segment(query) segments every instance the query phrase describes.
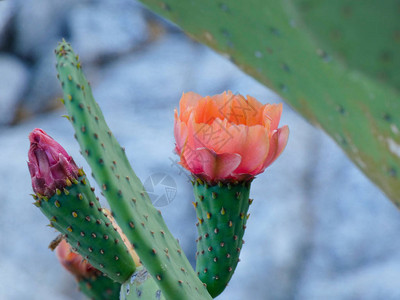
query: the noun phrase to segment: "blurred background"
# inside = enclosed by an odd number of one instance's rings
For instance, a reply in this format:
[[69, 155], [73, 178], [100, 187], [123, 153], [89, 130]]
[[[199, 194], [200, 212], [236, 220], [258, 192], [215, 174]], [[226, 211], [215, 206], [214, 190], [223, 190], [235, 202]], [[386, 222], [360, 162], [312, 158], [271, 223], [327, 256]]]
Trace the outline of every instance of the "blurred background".
[[[0, 2], [0, 277], [0, 299], [83, 299], [72, 276], [60, 266], [47, 244], [58, 234], [47, 226], [48, 221], [32, 203], [30, 179], [27, 167], [28, 134], [35, 127], [42, 128], [63, 145], [79, 165], [89, 170], [73, 137], [73, 131], [68, 121], [61, 117], [65, 112], [58, 98], [63, 95], [56, 78], [54, 50], [58, 41], [65, 37], [80, 56], [86, 76], [91, 82], [94, 94], [102, 109], [110, 127], [122, 146], [126, 147], [128, 157], [138, 175], [145, 183], [173, 233], [178, 238], [193, 265], [196, 239], [195, 214], [191, 203], [193, 197], [187, 173], [177, 165], [178, 157], [173, 154], [173, 109], [177, 106], [182, 92], [194, 91], [203, 95], [211, 95], [227, 90], [256, 97], [260, 102], [282, 102], [278, 96], [243, 73], [226, 59], [189, 38], [176, 27], [158, 17], [133, 0], [6, 0]], [[251, 196], [254, 200], [250, 213], [241, 260], [231, 282], [219, 300], [257, 299], [400, 299], [399, 283], [400, 273], [400, 214], [394, 206], [349, 160], [328, 136], [309, 124], [284, 103], [282, 124], [288, 124], [291, 131], [288, 146], [280, 158], [253, 182]]]

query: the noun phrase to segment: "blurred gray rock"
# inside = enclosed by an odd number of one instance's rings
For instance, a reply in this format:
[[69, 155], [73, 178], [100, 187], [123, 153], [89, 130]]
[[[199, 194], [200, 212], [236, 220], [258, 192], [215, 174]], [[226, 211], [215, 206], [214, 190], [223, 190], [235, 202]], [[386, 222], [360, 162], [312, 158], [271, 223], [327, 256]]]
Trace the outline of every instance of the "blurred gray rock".
[[8, 124], [14, 120], [15, 114], [20, 101], [24, 93], [29, 77], [29, 70], [21, 61], [14, 56], [5, 54], [0, 54], [0, 125]]
[[177, 104], [183, 91], [189, 91], [192, 87], [195, 79], [194, 68], [195, 62], [204, 52], [204, 48], [199, 48], [197, 43], [189, 41], [181, 34], [171, 34], [163, 37], [141, 51], [128, 56], [123, 57], [107, 65], [101, 74], [96, 89], [99, 96], [104, 100], [103, 104], [107, 110], [109, 105], [114, 106], [113, 100], [118, 99], [123, 106], [133, 106], [140, 110], [149, 108], [162, 109], [170, 105], [172, 100]]
[[56, 97], [61, 97], [62, 92], [59, 81], [57, 79], [57, 72], [55, 67], [56, 59], [52, 49], [48, 49], [47, 54], [41, 57], [32, 68], [31, 75], [31, 80], [28, 87], [27, 96], [23, 104], [25, 109], [30, 113], [37, 113], [47, 109], [53, 104]]
[[0, 48], [4, 46], [5, 46], [5, 40], [8, 27], [9, 29], [9, 24], [12, 17], [15, 11], [15, 3], [14, 3], [10, 1], [0, 1]]
[[148, 39], [149, 35], [146, 21], [143, 15], [141, 7], [137, 5], [134, 1], [119, 0], [117, 1], [103, 1], [87, 2], [74, 6], [68, 18], [68, 25], [71, 35], [71, 42], [76, 50], [83, 62], [92, 62], [104, 58], [117, 56], [128, 52], [140, 45]]
[[54, 49], [62, 37], [66, 37], [65, 24], [66, 18], [70, 13], [71, 7], [79, 0], [71, 0], [67, 1], [61, 0], [19, 0], [19, 6], [17, 10], [15, 24], [15, 50], [18, 54], [31, 59], [38, 59], [50, 49]]

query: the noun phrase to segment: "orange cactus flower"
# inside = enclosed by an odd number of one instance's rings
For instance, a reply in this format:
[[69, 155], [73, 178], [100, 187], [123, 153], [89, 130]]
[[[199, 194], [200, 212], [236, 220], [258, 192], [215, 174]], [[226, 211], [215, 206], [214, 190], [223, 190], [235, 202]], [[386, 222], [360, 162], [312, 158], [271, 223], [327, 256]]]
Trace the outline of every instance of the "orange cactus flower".
[[209, 182], [236, 180], [240, 181], [253, 179], [255, 175], [262, 173], [283, 151], [287, 143], [289, 132], [288, 126], [278, 127], [282, 110], [282, 104], [263, 104], [250, 96], [235, 95], [230, 91], [217, 95], [204, 97], [192, 92], [184, 93], [180, 101], [180, 115], [175, 109], [175, 116], [174, 133], [176, 141], [176, 151], [180, 156], [180, 164], [196, 176]]
[[81, 278], [88, 278], [100, 272], [96, 269], [86, 260], [79, 254], [72, 251], [71, 246], [63, 239], [58, 245], [56, 249], [56, 254], [61, 264], [79, 280]]

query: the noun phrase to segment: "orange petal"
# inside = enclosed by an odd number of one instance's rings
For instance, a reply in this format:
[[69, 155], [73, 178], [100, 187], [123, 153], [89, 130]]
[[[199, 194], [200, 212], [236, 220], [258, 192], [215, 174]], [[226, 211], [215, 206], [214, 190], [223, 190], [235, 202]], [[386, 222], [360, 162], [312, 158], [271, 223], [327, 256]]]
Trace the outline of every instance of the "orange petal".
[[181, 121], [187, 122], [189, 116], [196, 106], [199, 100], [202, 99], [202, 96], [197, 94], [193, 92], [189, 92], [187, 93], [183, 93], [180, 102], [180, 108], [179, 106], [180, 114], [179, 118], [180, 116]]
[[240, 133], [236, 133], [235, 137], [235, 141], [237, 141], [237, 144], [232, 143], [232, 149], [227, 149], [226, 147], [226, 152], [231, 153], [234, 149], [235, 146], [235, 153], [241, 154], [242, 160], [240, 165], [235, 172], [237, 174], [247, 174], [256, 175], [252, 173], [256, 169], [263, 163], [267, 156], [270, 145], [269, 146], [268, 130], [259, 124], [255, 126], [242, 126]]
[[188, 121], [188, 141], [192, 148], [196, 149], [205, 147], [219, 154], [223, 152], [222, 148], [228, 143], [230, 143], [234, 137], [227, 129], [227, 120], [222, 120], [217, 118], [210, 124], [200, 124], [193, 122]]
[[210, 124], [217, 118], [223, 118], [218, 106], [210, 97], [206, 97], [204, 98], [199, 100], [196, 107], [195, 111], [196, 115], [195, 119], [196, 123], [203, 123]]
[[174, 127], [174, 133], [176, 144], [176, 149], [178, 154], [180, 154], [183, 147], [188, 137], [188, 131], [186, 123], [185, 123], [181, 121], [176, 117], [175, 116]]
[[263, 115], [265, 122], [266, 123], [270, 123], [271, 132], [277, 129], [279, 124], [282, 111], [282, 105], [281, 103], [279, 104], [266, 104], [264, 109], [263, 111]]
[[285, 148], [287, 144], [289, 133], [289, 129], [287, 125], [286, 125], [275, 131], [275, 132], [272, 136], [270, 142], [271, 144], [268, 156], [265, 161], [262, 168], [261, 172], [267, 167], [270, 165], [278, 158]]

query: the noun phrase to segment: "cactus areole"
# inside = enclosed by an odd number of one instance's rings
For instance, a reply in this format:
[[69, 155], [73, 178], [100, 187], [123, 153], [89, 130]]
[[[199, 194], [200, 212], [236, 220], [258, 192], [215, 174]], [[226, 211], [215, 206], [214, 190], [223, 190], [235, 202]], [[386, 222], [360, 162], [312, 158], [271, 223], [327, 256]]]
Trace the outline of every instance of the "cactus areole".
[[194, 204], [198, 220], [197, 226], [198, 232], [196, 260], [196, 270], [199, 277], [206, 285], [211, 296], [216, 297], [225, 289], [238, 263], [248, 216], [248, 208], [252, 201], [249, 197], [251, 182], [257, 174], [262, 173], [283, 151], [287, 143], [289, 131], [287, 126], [278, 127], [282, 110], [282, 105], [262, 104], [250, 96], [233, 95], [230, 91], [210, 97], [203, 97], [194, 93], [183, 94], [180, 103], [180, 114], [175, 110], [175, 124], [174, 131], [176, 142], [176, 152], [181, 156], [180, 164], [191, 172], [194, 178], [193, 182], [195, 198]]

